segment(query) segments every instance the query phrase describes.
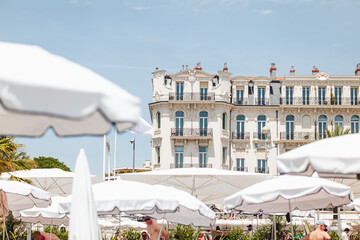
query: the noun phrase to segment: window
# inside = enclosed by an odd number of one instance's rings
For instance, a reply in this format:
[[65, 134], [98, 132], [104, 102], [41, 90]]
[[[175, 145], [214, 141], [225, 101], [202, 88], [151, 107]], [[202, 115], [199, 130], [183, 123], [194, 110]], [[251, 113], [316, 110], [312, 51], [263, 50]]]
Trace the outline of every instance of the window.
[[286, 87], [286, 104], [288, 105], [292, 105], [293, 103], [293, 87]]
[[260, 115], [262, 116], [258, 116], [258, 139], [265, 139], [265, 134], [261, 134], [263, 133], [261, 131], [264, 126], [265, 126], [266, 122], [266, 116]]
[[176, 85], [176, 100], [183, 100], [183, 93], [184, 83], [182, 82], [177, 82]]
[[206, 147], [199, 147], [199, 167], [202, 168], [206, 168], [207, 166], [207, 154], [208, 148]]
[[227, 148], [225, 147], [223, 147], [222, 152], [222, 164], [225, 165], [227, 161], [226, 162], [227, 158]]
[[175, 168], [183, 168], [183, 157], [184, 147], [180, 146], [175, 146]]
[[223, 113], [222, 120], [222, 129], [224, 129], [225, 131], [226, 127], [226, 123], [227, 119], [226, 121], [227, 115], [226, 113]]
[[342, 91], [342, 87], [335, 87], [335, 97], [334, 102], [333, 104], [337, 105], [341, 105]]
[[265, 105], [265, 87], [259, 87], [258, 90], [258, 105]]
[[258, 163], [257, 172], [260, 173], [267, 173], [267, 161], [264, 159], [258, 159]]
[[334, 121], [335, 119], [335, 126], [340, 126], [338, 127], [343, 128], [343, 117], [339, 115], [336, 115]]
[[245, 131], [244, 133], [245, 125], [245, 116], [243, 115], [238, 115], [236, 119], [237, 119], [237, 130], [236, 134], [237, 134], [236, 138], [239, 139], [245, 139]]
[[304, 115], [302, 118], [302, 127], [303, 129], [307, 129], [311, 128], [311, 119], [309, 115]]
[[200, 136], [207, 136], [208, 120], [208, 113], [206, 112], [200, 112], [199, 117], [200, 115], [200, 124], [199, 122], [200, 128]]
[[160, 164], [160, 147], [156, 147], [156, 152], [157, 160], [157, 164]]
[[318, 121], [319, 127], [319, 134], [320, 138], [324, 139], [325, 137], [326, 139], [326, 130], [325, 132], [327, 123], [327, 117], [323, 115], [322, 115], [320, 116], [319, 117]]
[[161, 116], [160, 112], [157, 112], [156, 116], [157, 120], [157, 128], [160, 129], [161, 127]]
[[244, 90], [242, 89], [237, 89], [236, 92], [236, 100], [238, 104], [243, 104], [244, 96]]
[[237, 158], [236, 161], [236, 170], [239, 171], [245, 171], [244, 160], [244, 158]]
[[286, 139], [289, 140], [294, 140], [294, 116], [290, 115], [289, 114], [286, 118]]
[[325, 87], [319, 87], [318, 90], [318, 101], [319, 105], [325, 104]]
[[351, 95], [351, 105], [358, 105], [358, 88], [351, 88], [351, 93], [350, 91]]
[[359, 133], [359, 117], [355, 115], [351, 117], [351, 133]]
[[208, 83], [206, 82], [200, 82], [200, 100], [207, 100], [208, 87]]
[[184, 118], [184, 112], [180, 111], [176, 112], [176, 136], [183, 136], [183, 132]]
[[309, 105], [310, 103], [310, 87], [303, 87], [303, 94], [302, 92], [303, 96], [303, 105]]

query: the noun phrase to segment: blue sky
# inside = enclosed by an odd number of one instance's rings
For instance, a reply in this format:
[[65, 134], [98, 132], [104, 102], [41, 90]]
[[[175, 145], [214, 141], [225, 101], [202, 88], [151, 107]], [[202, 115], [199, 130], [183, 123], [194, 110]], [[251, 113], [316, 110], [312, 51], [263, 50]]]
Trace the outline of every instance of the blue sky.
[[[336, 75], [354, 75], [355, 65], [360, 62], [360, 32], [358, 27], [360, 22], [360, 0], [191, 0], [174, 0], [162, 1], [156, 0], [130, 1], [112, 0], [0, 0], [0, 41], [5, 41], [39, 45], [51, 52], [65, 57], [89, 68], [109, 79], [142, 100], [142, 116], [150, 123], [150, 116], [147, 104], [152, 101], [151, 73], [158, 67], [172, 73], [181, 69], [181, 65], [188, 65], [193, 68], [196, 62], [201, 62], [204, 71], [215, 73], [223, 67], [224, 62], [228, 63], [229, 71], [236, 75], [250, 76], [269, 75], [270, 62], [275, 62], [278, 68], [277, 75], [282, 76], [288, 73], [291, 66], [295, 66], [296, 74], [311, 74], [312, 65], [316, 65], [321, 71]], [[26, 145], [26, 150], [32, 157], [43, 156], [50, 156], [58, 158], [73, 169], [79, 149], [83, 147], [87, 153], [91, 172], [101, 177], [102, 167], [102, 137], [93, 137], [59, 138], [49, 131], [45, 136], [38, 138], [17, 138], [18, 142]], [[118, 135], [117, 154], [117, 166], [132, 167], [132, 149], [129, 141], [132, 137], [136, 137], [136, 158], [137, 166], [141, 166], [145, 159], [151, 159], [150, 138], [129, 133]], [[108, 137], [113, 140], [112, 132]]]

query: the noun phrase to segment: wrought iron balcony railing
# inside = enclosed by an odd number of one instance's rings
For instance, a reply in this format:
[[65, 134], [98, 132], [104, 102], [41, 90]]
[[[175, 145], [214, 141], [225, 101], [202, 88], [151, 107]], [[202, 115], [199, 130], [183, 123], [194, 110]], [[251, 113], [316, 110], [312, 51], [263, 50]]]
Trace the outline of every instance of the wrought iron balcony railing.
[[[255, 105], [269, 105], [270, 103], [269, 98], [255, 98], [254, 106]], [[252, 105], [251, 103], [248, 105]]]
[[248, 132], [232, 132], [232, 139], [243, 140], [250, 140], [250, 133]]
[[[266, 134], [255, 132], [253, 132], [253, 137], [254, 139], [265, 140], [266, 138]], [[271, 139], [271, 133], [269, 133], [268, 135], [267, 133], [267, 138], [268, 140]]]
[[358, 98], [346, 98], [344, 97], [340, 98], [332, 97], [334, 98], [325, 97], [327, 98], [311, 97], [307, 98], [297, 97], [283, 97], [281, 98], [280, 99], [280, 105], [347, 105], [345, 106], [354, 105], [360, 105], [360, 99]]
[[178, 92], [172, 92], [170, 93], [169, 94], [169, 100], [172, 101], [214, 101], [215, 99], [215, 93], [209, 93], [209, 92], [205, 94], [206, 93], [194, 92], [182, 92], [184, 93]]
[[196, 164], [182, 163], [184, 164], [176, 163], [171, 163], [170, 166], [170, 168], [212, 168], [212, 164]]
[[212, 137], [213, 135], [213, 129], [211, 128], [171, 128], [171, 135], [172, 137], [176, 136], [183, 137]]
[[245, 105], [249, 105], [248, 99], [246, 98], [239, 100], [235, 100], [234, 104], [237, 106]]
[[315, 140], [315, 133], [313, 132], [280, 132], [280, 140], [291, 140], [298, 141], [305, 140], [303, 141]]
[[244, 172], [248, 172], [248, 167], [236, 167], [235, 170], [238, 171]]
[[264, 173], [268, 174], [269, 172], [269, 168], [267, 167], [262, 167], [258, 168], [260, 167], [255, 167], [255, 172], [258, 173]]

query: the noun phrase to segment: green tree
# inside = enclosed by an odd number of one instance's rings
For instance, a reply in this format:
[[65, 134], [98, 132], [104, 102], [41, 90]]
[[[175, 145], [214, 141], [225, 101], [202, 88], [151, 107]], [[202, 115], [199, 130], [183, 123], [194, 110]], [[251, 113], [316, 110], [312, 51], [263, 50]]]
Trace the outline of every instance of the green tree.
[[[325, 134], [327, 139], [328, 138], [344, 135], [349, 134], [350, 130], [351, 129], [346, 129], [343, 127], [338, 126], [340, 125], [335, 125], [335, 127], [331, 130], [327, 127], [325, 130]], [[319, 135], [319, 139], [322, 139], [322, 136]]]
[[40, 156], [41, 157], [34, 158], [35, 163], [36, 161], [37, 167], [38, 168], [58, 168], [63, 170], [66, 171], [70, 172], [72, 170], [62, 162], [60, 162], [57, 158]]

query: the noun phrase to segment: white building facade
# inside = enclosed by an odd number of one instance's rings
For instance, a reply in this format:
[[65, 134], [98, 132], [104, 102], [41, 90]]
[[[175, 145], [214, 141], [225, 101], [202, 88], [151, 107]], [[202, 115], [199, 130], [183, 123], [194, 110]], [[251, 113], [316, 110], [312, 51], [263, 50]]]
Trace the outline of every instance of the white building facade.
[[153, 73], [153, 102], [149, 104], [154, 132], [152, 140], [152, 166], [153, 170], [160, 169], [195, 167], [203, 167], [265, 173], [277, 175], [276, 156], [282, 153], [325, 136], [325, 127], [332, 129], [336, 124], [350, 129], [352, 133], [359, 132], [360, 102], [359, 94], [360, 84], [360, 64], [358, 64], [354, 76], [330, 76], [314, 67], [311, 75], [301, 76], [295, 75], [295, 69], [290, 69], [290, 74], [283, 77], [276, 77], [276, 66], [272, 64], [270, 70], [270, 76], [249, 77], [239, 76], [232, 77], [225, 64], [224, 68], [216, 74], [210, 74], [203, 71], [199, 64], [194, 68], [184, 68], [178, 73], [167, 75], [165, 70], [160, 70]]

